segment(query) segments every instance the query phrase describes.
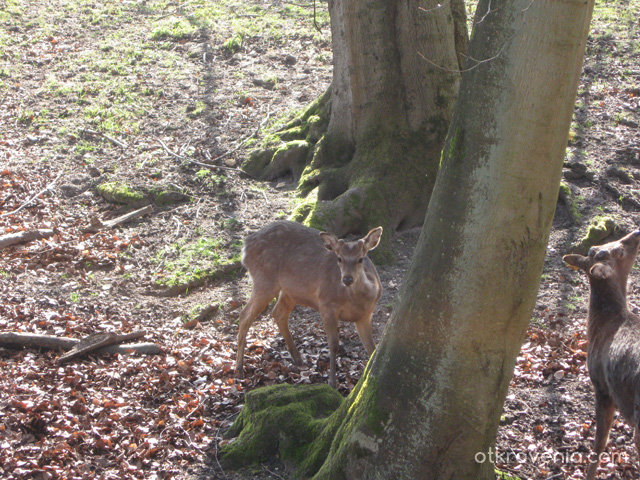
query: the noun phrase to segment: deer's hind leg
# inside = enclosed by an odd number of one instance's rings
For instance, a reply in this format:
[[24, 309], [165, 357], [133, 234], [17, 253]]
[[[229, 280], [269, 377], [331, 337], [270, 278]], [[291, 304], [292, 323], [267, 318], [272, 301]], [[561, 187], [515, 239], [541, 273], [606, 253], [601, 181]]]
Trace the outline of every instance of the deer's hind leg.
[[290, 332], [288, 322], [289, 316], [295, 306], [295, 304], [292, 298], [281, 291], [272, 314], [278, 328], [286, 343], [288, 349], [296, 365], [301, 366], [304, 364]]
[[265, 287], [261, 288], [254, 278], [254, 287], [250, 298], [247, 304], [240, 313], [238, 325], [236, 375], [239, 378], [243, 378], [244, 374], [243, 369], [243, 361], [246, 342], [246, 336], [251, 325], [256, 318], [263, 312], [270, 302], [278, 293], [274, 288]]

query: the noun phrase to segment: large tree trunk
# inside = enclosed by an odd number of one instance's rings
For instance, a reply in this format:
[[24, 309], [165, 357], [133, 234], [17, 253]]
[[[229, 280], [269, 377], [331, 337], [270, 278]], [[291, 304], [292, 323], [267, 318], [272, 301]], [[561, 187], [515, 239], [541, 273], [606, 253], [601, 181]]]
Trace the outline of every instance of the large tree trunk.
[[491, 0], [480, 0], [479, 17], [471, 43], [470, 56], [481, 63], [468, 63], [443, 154], [443, 165], [436, 184], [419, 243], [393, 315], [373, 357], [354, 391], [324, 424], [323, 432], [310, 431], [316, 439], [302, 454], [298, 473], [324, 479], [491, 479], [494, 465], [475, 461], [493, 445], [504, 400], [515, 362], [535, 300], [557, 197], [566, 142], [594, 0], [555, 2], [514, 0], [493, 8]]
[[[297, 211], [297, 219], [342, 236], [348, 233], [361, 233], [382, 224], [390, 234], [395, 229], [421, 225], [439, 165], [440, 154], [457, 94], [460, 74], [456, 47], [464, 49], [467, 36], [463, 0], [453, 0], [438, 6], [437, 0], [408, 1], [404, 0], [329, 0], [334, 61], [333, 79], [330, 92], [295, 121], [271, 138], [272, 146], [252, 156], [244, 166], [251, 174], [271, 178], [291, 172], [299, 179], [300, 190], [307, 199]], [[281, 140], [289, 141], [283, 148]]]

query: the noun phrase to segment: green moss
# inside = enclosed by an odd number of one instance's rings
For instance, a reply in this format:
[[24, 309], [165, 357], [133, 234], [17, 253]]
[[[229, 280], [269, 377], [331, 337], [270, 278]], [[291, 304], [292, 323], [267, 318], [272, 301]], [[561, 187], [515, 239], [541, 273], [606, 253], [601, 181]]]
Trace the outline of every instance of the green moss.
[[198, 101], [193, 104], [186, 107], [186, 111], [187, 115], [190, 119], [194, 119], [202, 115], [206, 111], [207, 107], [206, 102]]
[[615, 218], [611, 216], [597, 216], [592, 219], [584, 235], [581, 239], [572, 249], [575, 253], [579, 253], [585, 255], [591, 247], [600, 244], [609, 236], [614, 233], [618, 228]]
[[160, 286], [172, 288], [174, 292], [179, 292], [202, 285], [208, 279], [214, 279], [231, 274], [240, 269], [240, 246], [236, 244], [226, 248], [221, 239], [212, 239], [203, 237], [192, 243], [179, 242], [165, 247], [156, 254], [154, 260], [160, 267], [156, 275], [155, 283]]
[[306, 458], [299, 471], [316, 479], [334, 480], [344, 476], [341, 466], [357, 461], [358, 456], [369, 454], [371, 446], [383, 433], [384, 426], [388, 420], [387, 415], [379, 408], [378, 399], [378, 385], [375, 377], [370, 374], [370, 363], [360, 381], [342, 405], [327, 421], [324, 429], [312, 446], [308, 449]]
[[288, 220], [290, 220], [302, 223], [308, 218], [310, 213], [313, 209], [317, 201], [318, 187], [309, 192], [306, 196], [297, 198], [293, 200], [293, 210]]
[[109, 182], [101, 184], [97, 188], [97, 193], [109, 202], [115, 203], [119, 203], [133, 206], [141, 204], [145, 201], [145, 194], [135, 189], [122, 182]]
[[441, 169], [444, 161], [449, 160], [454, 161], [458, 161], [464, 158], [465, 153], [464, 144], [464, 132], [461, 127], [458, 126], [448, 137], [445, 142], [445, 145], [442, 151], [439, 168]]
[[248, 467], [277, 456], [287, 465], [292, 467], [301, 464], [307, 455], [306, 449], [322, 431], [327, 418], [342, 404], [343, 398], [337, 391], [327, 385], [292, 386], [284, 384], [260, 388], [248, 393], [245, 399], [245, 406], [225, 437], [236, 437], [232, 442], [221, 448], [220, 455], [221, 463], [227, 468]]
[[248, 160], [243, 163], [243, 170], [255, 177], [265, 179], [271, 179], [287, 174], [289, 170], [296, 178], [300, 177], [307, 163], [316, 143], [321, 137], [328, 122], [328, 107], [330, 100], [330, 89], [323, 94], [301, 112], [293, 112], [289, 115], [293, 117], [284, 126], [269, 132], [253, 151], [249, 155]]
[[559, 190], [559, 200], [563, 202], [567, 207], [571, 216], [574, 221], [578, 221], [582, 216], [579, 211], [579, 204], [578, 199], [574, 198], [571, 190], [569, 185], [563, 182], [561, 182]]
[[295, 126], [286, 130], [279, 131], [278, 135], [280, 139], [284, 141], [293, 140], [300, 140], [304, 139], [306, 135], [307, 125], [301, 125]]

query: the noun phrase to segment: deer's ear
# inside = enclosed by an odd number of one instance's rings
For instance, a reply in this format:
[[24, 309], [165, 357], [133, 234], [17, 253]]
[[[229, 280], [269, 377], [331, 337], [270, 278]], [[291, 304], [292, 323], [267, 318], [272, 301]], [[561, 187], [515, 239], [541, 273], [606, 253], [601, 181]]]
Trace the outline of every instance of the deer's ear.
[[378, 246], [383, 230], [384, 229], [380, 226], [373, 229], [362, 239], [364, 246], [365, 251], [373, 250]]
[[588, 258], [578, 254], [570, 254], [563, 257], [563, 261], [570, 267], [577, 270], [582, 270], [587, 271], [588, 265]]
[[321, 232], [320, 235], [322, 241], [326, 249], [336, 252], [338, 244], [338, 240], [336, 236], [332, 234], [324, 232]]

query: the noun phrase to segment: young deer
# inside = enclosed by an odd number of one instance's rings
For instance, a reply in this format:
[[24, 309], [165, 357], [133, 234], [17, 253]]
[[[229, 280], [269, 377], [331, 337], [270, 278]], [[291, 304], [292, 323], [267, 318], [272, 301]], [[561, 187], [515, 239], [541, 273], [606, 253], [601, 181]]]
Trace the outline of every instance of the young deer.
[[354, 241], [339, 240], [332, 234], [317, 231], [294, 222], [277, 221], [248, 236], [244, 242], [242, 262], [247, 269], [253, 282], [253, 289], [248, 303], [240, 314], [239, 320], [236, 376], [243, 378], [243, 361], [247, 332], [252, 323], [268, 305], [273, 298], [278, 297], [272, 315], [296, 364], [302, 365], [302, 359], [296, 347], [288, 327], [288, 318], [295, 305], [303, 305], [313, 308], [320, 313], [329, 344], [330, 356], [329, 384], [335, 387], [336, 363], [336, 350], [338, 346], [338, 320], [354, 322], [359, 336], [369, 355], [374, 351], [371, 318], [382, 289], [376, 270], [367, 253], [378, 245], [382, 232], [382, 227], [373, 228], [364, 238]]
[[[587, 328], [588, 345], [587, 362], [590, 377], [595, 390], [596, 410], [596, 432], [594, 449], [598, 459], [606, 446], [615, 410], [617, 407], [627, 421], [636, 428], [635, 444], [640, 453], [640, 346], [640, 317], [629, 311], [627, 304], [626, 291], [627, 279], [640, 248], [640, 230], [636, 230], [617, 241], [591, 248], [587, 257], [574, 254], [564, 256], [563, 260], [571, 267], [582, 270], [587, 274], [591, 289]], [[591, 456], [586, 479], [592, 480], [595, 476], [599, 461]]]

